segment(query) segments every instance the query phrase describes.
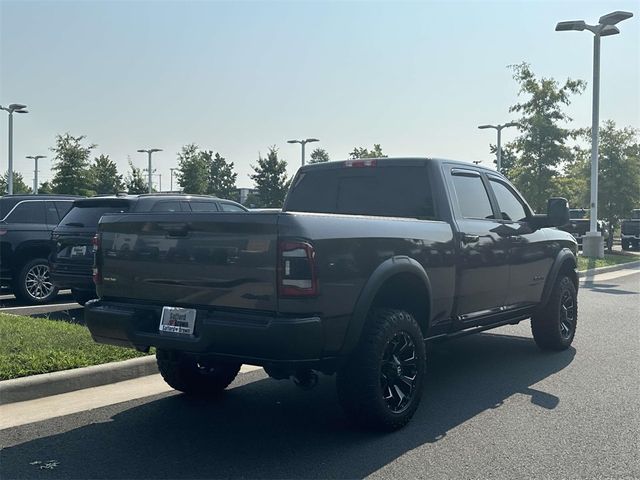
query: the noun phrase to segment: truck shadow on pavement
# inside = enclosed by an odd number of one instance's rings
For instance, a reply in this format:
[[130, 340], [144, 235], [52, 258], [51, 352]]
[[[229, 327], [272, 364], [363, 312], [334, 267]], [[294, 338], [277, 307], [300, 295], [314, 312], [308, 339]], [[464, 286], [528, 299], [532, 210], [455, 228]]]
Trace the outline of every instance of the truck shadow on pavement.
[[[434, 346], [430, 354], [429, 377], [421, 405], [410, 424], [399, 432], [384, 434], [364, 431], [351, 424], [338, 405], [333, 377], [321, 377], [319, 386], [310, 391], [299, 390], [289, 382], [266, 379], [263, 372], [253, 372], [241, 377], [225, 395], [215, 400], [193, 399], [181, 394], [171, 393], [118, 405], [116, 414], [105, 408], [79, 414], [81, 427], [61, 433], [49, 433], [51, 428], [60, 430], [61, 419], [54, 419], [35, 427], [44, 432], [40, 438], [1, 450], [3, 478], [114, 478], [361, 478], [376, 471], [412, 450], [421, 447], [425, 451], [424, 464], [428, 462], [429, 451], [451, 431], [485, 411], [499, 408], [506, 399], [517, 394], [529, 396], [535, 408], [554, 409], [561, 400], [552, 394], [536, 390], [531, 386], [569, 366], [575, 355], [574, 348], [558, 353], [541, 353], [530, 338], [497, 334], [482, 334]], [[53, 470], [41, 470], [29, 462], [50, 459], [58, 461]]]

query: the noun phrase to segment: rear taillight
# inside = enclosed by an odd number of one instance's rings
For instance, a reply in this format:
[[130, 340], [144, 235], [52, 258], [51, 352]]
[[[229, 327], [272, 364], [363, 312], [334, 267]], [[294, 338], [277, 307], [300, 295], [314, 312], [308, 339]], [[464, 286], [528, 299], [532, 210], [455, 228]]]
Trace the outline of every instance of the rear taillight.
[[102, 273], [99, 267], [99, 262], [96, 253], [99, 251], [101, 243], [101, 236], [98, 232], [92, 239], [92, 245], [94, 254], [93, 277], [94, 284], [98, 285], [102, 283]]
[[306, 242], [288, 241], [282, 241], [279, 246], [279, 295], [282, 297], [297, 297], [314, 296], [318, 294], [318, 289], [315, 259], [315, 251], [312, 245]]

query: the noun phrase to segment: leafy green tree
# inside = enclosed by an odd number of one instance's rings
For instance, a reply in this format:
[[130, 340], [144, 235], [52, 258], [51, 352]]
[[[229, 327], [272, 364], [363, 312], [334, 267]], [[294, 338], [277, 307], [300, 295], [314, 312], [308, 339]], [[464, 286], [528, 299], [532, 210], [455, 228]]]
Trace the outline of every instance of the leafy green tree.
[[388, 157], [383, 152], [380, 144], [374, 144], [373, 149], [369, 150], [363, 147], [359, 148], [354, 146], [354, 150], [350, 154], [350, 159], [373, 158], [383, 158]]
[[545, 209], [547, 200], [553, 193], [553, 179], [564, 166], [572, 161], [573, 153], [567, 142], [574, 137], [573, 131], [561, 125], [572, 120], [563, 110], [570, 104], [570, 96], [583, 93], [585, 86], [585, 81], [568, 79], [561, 85], [553, 78], [537, 78], [527, 63], [510, 66], [513, 71], [513, 78], [520, 85], [519, 95], [526, 97], [524, 102], [513, 105], [508, 111], [520, 113], [521, 117], [518, 121], [521, 134], [514, 141], [507, 145], [507, 149], [513, 151], [517, 157], [510, 173], [511, 179], [530, 202], [534, 210], [541, 211]]
[[[637, 208], [640, 203], [640, 130], [630, 127], [618, 129], [614, 121], [606, 120], [599, 129], [598, 193], [598, 215], [600, 219], [605, 219], [612, 225], [617, 226], [622, 218], [628, 218], [633, 208]], [[591, 148], [579, 149], [579, 156], [582, 160], [576, 167], [575, 176], [580, 177], [582, 185], [582, 204], [588, 206], [590, 202], [590, 186]], [[579, 136], [587, 143], [591, 140], [591, 128], [586, 128], [578, 131]]]
[[55, 173], [54, 177], [51, 181], [53, 192], [59, 194], [90, 195], [91, 191], [89, 165], [90, 167], [90, 157], [91, 151], [97, 146], [94, 144], [84, 144], [85, 136], [74, 137], [68, 133], [64, 135], [58, 135], [56, 138], [56, 146], [50, 149], [55, 153], [54, 162], [52, 169]]
[[53, 193], [53, 189], [51, 185], [51, 182], [47, 181], [46, 181], [42, 183], [41, 183], [38, 189], [39, 193], [42, 194], [51, 194]]
[[328, 153], [323, 149], [321, 148], [317, 148], [311, 153], [309, 162], [310, 164], [321, 163], [330, 161], [330, 158]]
[[[32, 189], [26, 185], [22, 174], [14, 171], [13, 176], [13, 194], [27, 194], [32, 193]], [[0, 179], [0, 190], [1, 194], [8, 194], [8, 170]]]
[[200, 153], [208, 169], [208, 182], [206, 193], [214, 195], [221, 198], [230, 199], [236, 197], [236, 183], [237, 173], [233, 172], [234, 162], [227, 162], [226, 159], [216, 152], [215, 154], [210, 150]]
[[134, 166], [132, 162], [129, 159], [130, 172], [125, 179], [125, 188], [129, 194], [139, 194], [148, 193], [148, 186], [147, 181], [140, 168]]
[[260, 207], [275, 208], [282, 207], [289, 186], [289, 182], [286, 172], [287, 165], [286, 161], [278, 159], [278, 151], [276, 147], [272, 145], [266, 158], [259, 155], [257, 166], [251, 166], [255, 173], [248, 175], [255, 181], [257, 192], [257, 197], [253, 196], [251, 200], [255, 201], [255, 205]]
[[[508, 178], [512, 178], [513, 174], [513, 169], [516, 163], [517, 158], [514, 152], [511, 148], [507, 147], [501, 147], [501, 172]], [[495, 156], [497, 152], [497, 146], [493, 144], [490, 144], [490, 152]], [[497, 170], [497, 159], [494, 159], [493, 162]]]
[[90, 167], [91, 188], [99, 195], [106, 194], [115, 194], [124, 189], [123, 175], [118, 174], [116, 162], [110, 159], [108, 155], [101, 155], [95, 158], [93, 163]]
[[178, 153], [178, 166], [179, 170], [176, 173], [176, 177], [179, 184], [185, 193], [196, 194], [203, 194], [207, 193], [210, 174], [211, 173], [206, 160], [200, 151], [198, 145], [192, 143], [187, 145], [183, 146], [181, 152]]

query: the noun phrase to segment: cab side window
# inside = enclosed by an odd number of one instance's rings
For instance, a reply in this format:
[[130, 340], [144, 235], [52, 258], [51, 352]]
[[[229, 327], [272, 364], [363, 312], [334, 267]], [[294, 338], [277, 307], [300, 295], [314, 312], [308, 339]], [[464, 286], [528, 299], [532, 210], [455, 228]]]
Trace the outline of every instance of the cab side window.
[[227, 203], [220, 203], [220, 205], [222, 209], [222, 211], [227, 212], [244, 212], [245, 210], [238, 206], [233, 204]]
[[453, 183], [461, 215], [465, 218], [478, 219], [494, 219], [494, 214], [488, 194], [481, 177], [478, 175], [454, 172], [453, 175]]
[[490, 183], [498, 203], [503, 220], [505, 220], [517, 222], [526, 220], [527, 216], [525, 208], [512, 190], [504, 183], [494, 178], [490, 178]]

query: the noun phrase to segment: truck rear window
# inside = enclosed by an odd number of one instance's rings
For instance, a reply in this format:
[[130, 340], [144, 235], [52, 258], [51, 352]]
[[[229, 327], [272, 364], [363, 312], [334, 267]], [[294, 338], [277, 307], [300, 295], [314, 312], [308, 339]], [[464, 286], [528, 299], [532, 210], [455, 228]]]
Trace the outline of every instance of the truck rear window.
[[124, 213], [129, 211], [129, 204], [123, 204], [121, 205], [81, 206], [74, 206], [62, 220], [60, 224], [64, 226], [77, 227], [97, 227], [100, 218], [107, 213]]
[[412, 218], [432, 220], [436, 218], [435, 208], [430, 184], [426, 168], [422, 166], [380, 166], [369, 168], [336, 168], [312, 170], [300, 173], [295, 179], [287, 199], [285, 210], [318, 213], [331, 213]]

